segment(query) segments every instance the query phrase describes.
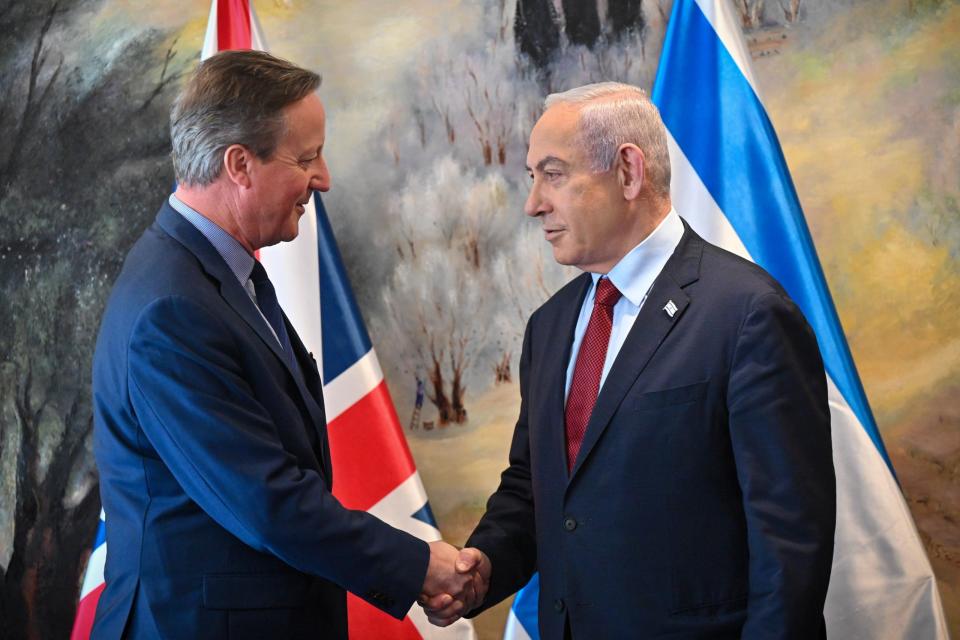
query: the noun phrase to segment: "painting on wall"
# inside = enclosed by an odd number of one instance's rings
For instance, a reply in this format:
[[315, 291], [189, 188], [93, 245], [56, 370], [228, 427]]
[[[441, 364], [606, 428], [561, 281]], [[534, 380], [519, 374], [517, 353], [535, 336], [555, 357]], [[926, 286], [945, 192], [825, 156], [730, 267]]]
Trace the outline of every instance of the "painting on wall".
[[957, 471], [960, 460], [960, 406], [955, 400], [960, 380], [960, 261], [960, 51], [960, 5], [954, 2], [891, 1], [829, 5], [805, 15], [797, 29], [758, 29], [755, 37], [765, 43], [754, 63], [771, 117], [781, 139], [836, 304], [871, 405], [935, 573], [953, 636], [960, 632], [960, 488]]
[[[671, 0], [541, 0], [441, 1], [259, 0], [254, 3], [271, 51], [322, 73], [328, 120], [327, 156], [334, 186], [324, 200], [353, 285], [441, 530], [449, 541], [461, 544], [479, 518], [504, 466], [519, 405], [517, 363], [526, 317], [576, 272], [556, 265], [536, 222], [524, 216], [526, 140], [547, 93], [598, 80], [619, 80], [651, 88]], [[0, 152], [0, 279], [4, 297], [0, 427], [0, 561], [7, 584], [3, 602], [42, 635], [59, 635], [77, 587], [71, 580], [96, 521], [96, 475], [90, 452], [89, 362], [100, 311], [126, 250], [147, 224], [173, 180], [167, 157], [167, 110], [180, 80], [198, 61], [210, 2], [159, 3], [64, 0], [0, 9], [2, 41], [0, 74], [11, 91], [0, 100], [0, 136], [15, 143]], [[938, 578], [954, 634], [960, 633], [960, 404], [960, 320], [960, 3], [948, 0], [732, 0], [740, 13], [765, 102], [778, 132], [869, 399]], [[480, 637], [500, 637], [506, 604], [477, 620]]]

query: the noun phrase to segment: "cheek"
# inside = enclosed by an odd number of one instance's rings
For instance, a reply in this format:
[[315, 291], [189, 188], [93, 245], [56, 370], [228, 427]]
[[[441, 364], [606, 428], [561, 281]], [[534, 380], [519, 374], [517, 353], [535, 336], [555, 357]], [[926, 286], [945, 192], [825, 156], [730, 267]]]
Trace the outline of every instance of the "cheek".
[[295, 179], [291, 177], [285, 184], [282, 190], [278, 189], [284, 196], [287, 201], [296, 201], [301, 197], [305, 189], [302, 182], [298, 179]]
[[573, 238], [580, 242], [589, 237], [591, 234], [593, 223], [591, 212], [593, 204], [587, 199], [580, 197], [571, 199], [565, 213], [565, 223], [572, 233]]

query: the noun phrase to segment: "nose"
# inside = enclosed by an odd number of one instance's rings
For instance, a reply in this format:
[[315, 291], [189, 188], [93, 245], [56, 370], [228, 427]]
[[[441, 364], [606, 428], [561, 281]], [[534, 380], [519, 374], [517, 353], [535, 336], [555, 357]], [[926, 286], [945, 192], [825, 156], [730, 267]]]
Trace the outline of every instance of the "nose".
[[524, 212], [531, 217], [536, 217], [549, 212], [552, 208], [547, 200], [543, 196], [540, 187], [539, 181], [535, 178], [532, 182], [529, 194], [524, 206]]
[[316, 191], [325, 192], [329, 191], [331, 184], [331, 177], [325, 159], [320, 155], [314, 172], [310, 180], [309, 189]]

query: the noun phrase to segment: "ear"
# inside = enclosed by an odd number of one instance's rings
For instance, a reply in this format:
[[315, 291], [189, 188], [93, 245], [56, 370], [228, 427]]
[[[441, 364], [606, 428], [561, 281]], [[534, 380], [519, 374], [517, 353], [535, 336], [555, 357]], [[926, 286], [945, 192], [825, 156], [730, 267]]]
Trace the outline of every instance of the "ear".
[[223, 157], [224, 171], [229, 180], [238, 186], [245, 188], [249, 188], [251, 184], [250, 172], [252, 167], [253, 155], [251, 151], [245, 146], [238, 144], [230, 145], [225, 151]]
[[645, 171], [645, 160], [643, 152], [637, 145], [626, 143], [619, 147], [617, 153], [616, 172], [626, 200], [635, 200], [640, 194], [644, 183]]

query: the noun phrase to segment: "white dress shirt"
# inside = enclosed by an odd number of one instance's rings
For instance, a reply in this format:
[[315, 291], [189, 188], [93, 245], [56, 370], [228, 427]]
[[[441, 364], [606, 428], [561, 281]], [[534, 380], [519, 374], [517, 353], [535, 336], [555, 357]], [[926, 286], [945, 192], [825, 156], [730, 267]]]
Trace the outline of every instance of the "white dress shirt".
[[[623, 257], [606, 275], [622, 295], [613, 309], [613, 323], [600, 383], [601, 390], [612, 365], [633, 325], [654, 282], [680, 242], [684, 231], [683, 223], [675, 209], [671, 208], [668, 214], [650, 235]], [[580, 346], [593, 310], [597, 282], [603, 274], [593, 273], [593, 281], [584, 299], [575, 329], [574, 338], [566, 374], [565, 399], [569, 391]]]

